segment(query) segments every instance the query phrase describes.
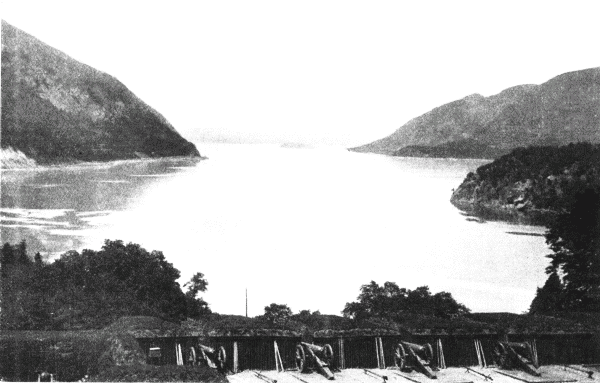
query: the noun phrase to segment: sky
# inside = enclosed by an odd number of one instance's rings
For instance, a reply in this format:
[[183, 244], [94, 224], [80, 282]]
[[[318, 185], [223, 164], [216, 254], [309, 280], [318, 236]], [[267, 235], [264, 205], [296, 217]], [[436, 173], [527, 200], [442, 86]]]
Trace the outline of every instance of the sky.
[[123, 1], [0, 0], [0, 16], [6, 21], [80, 61], [114, 76], [143, 100], [164, 115], [183, 136], [194, 141], [224, 140], [357, 146], [388, 135], [410, 120], [436, 107], [474, 93], [490, 96], [512, 86], [529, 83], [540, 84], [561, 73], [598, 66], [600, 62], [598, 19], [600, 3], [592, 1], [553, 2], [549, 1], [310, 1]]

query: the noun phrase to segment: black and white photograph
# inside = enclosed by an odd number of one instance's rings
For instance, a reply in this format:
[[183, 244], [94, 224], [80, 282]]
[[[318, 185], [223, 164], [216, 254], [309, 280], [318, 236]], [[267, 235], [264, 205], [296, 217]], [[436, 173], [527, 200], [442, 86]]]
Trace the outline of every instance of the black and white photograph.
[[266, 383], [428, 383], [600, 383], [600, 4], [596, 1], [537, 1], [173, 0], [0, 0], [1, 36], [0, 213], [0, 381], [30, 381]]

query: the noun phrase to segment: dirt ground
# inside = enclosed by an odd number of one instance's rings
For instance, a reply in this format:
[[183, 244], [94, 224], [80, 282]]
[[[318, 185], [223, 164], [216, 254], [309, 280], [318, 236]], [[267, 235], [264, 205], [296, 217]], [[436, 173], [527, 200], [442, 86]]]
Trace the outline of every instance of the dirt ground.
[[[471, 369], [485, 375], [486, 377], [477, 374], [464, 368], [448, 368], [438, 371], [436, 383], [569, 383], [573, 382], [591, 383], [600, 382], [600, 371], [596, 370], [591, 379], [586, 372], [577, 370], [592, 370], [581, 366], [575, 366], [571, 368], [560, 366], [541, 366], [539, 371], [543, 376], [537, 377], [518, 371], [507, 371], [494, 368], [484, 368], [472, 367]], [[390, 369], [368, 369], [369, 373], [362, 369], [347, 369], [340, 372], [333, 373], [337, 382], [358, 383], [433, 383], [434, 381], [421, 374], [415, 372], [406, 373]], [[315, 372], [306, 374], [295, 371], [278, 372], [274, 371], [260, 371], [259, 373], [268, 378], [262, 379], [253, 371], [244, 371], [227, 377], [230, 383], [324, 383], [328, 380], [323, 376]], [[510, 374], [508, 376], [501, 373]]]

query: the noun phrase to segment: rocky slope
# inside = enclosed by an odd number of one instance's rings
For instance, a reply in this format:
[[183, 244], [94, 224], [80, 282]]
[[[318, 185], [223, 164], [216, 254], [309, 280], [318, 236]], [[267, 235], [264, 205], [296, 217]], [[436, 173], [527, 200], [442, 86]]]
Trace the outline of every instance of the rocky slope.
[[565, 145], [569, 143], [587, 141], [600, 144], [600, 67], [561, 74], [541, 85], [522, 85], [509, 88], [494, 96], [486, 97], [475, 94], [439, 107], [406, 123], [390, 136], [360, 147], [349, 149], [355, 151], [404, 156], [495, 158], [515, 148], [533, 145]]
[[1, 146], [4, 157], [15, 159], [17, 153], [42, 164], [69, 163], [83, 161], [102, 161], [146, 157], [181, 156], [200, 156], [195, 146], [179, 135], [166, 119], [138, 98], [116, 79], [79, 62], [22, 31], [2, 21], [2, 84]]
[[600, 189], [600, 144], [579, 143], [560, 147], [534, 147], [517, 149], [509, 154], [479, 168], [473, 173], [469, 173], [463, 182], [452, 194], [451, 202], [460, 209], [484, 218], [504, 220], [535, 224], [545, 224], [557, 214], [568, 208], [577, 194], [589, 188]]

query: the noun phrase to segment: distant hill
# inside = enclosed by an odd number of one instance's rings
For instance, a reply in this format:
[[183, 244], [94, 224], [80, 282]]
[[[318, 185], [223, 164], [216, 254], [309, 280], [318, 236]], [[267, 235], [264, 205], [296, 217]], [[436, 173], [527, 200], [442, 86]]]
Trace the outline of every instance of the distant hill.
[[2, 104], [1, 127], [1, 145], [3, 157], [9, 157], [8, 163], [26, 164], [21, 155], [42, 164], [69, 163], [83, 161], [103, 161], [147, 157], [180, 156], [200, 156], [195, 146], [179, 135], [166, 119], [137, 97], [115, 78], [79, 62], [22, 31], [2, 21], [2, 65], [1, 90]]
[[441, 106], [410, 121], [389, 136], [363, 146], [350, 149], [359, 152], [369, 152], [400, 156], [448, 157], [463, 158], [495, 158], [515, 148], [524, 146], [563, 145], [573, 142], [584, 142], [600, 143], [600, 67], [561, 74], [541, 85], [522, 85], [509, 88], [494, 96], [486, 97], [475, 94]]
[[520, 148], [488, 164], [481, 166], [474, 172], [468, 174], [462, 183], [451, 196], [451, 202], [460, 209], [483, 218], [516, 221], [524, 223], [545, 224], [556, 215], [567, 210], [577, 194], [589, 188], [600, 190], [600, 144], [578, 143], [560, 147], [538, 147]]

